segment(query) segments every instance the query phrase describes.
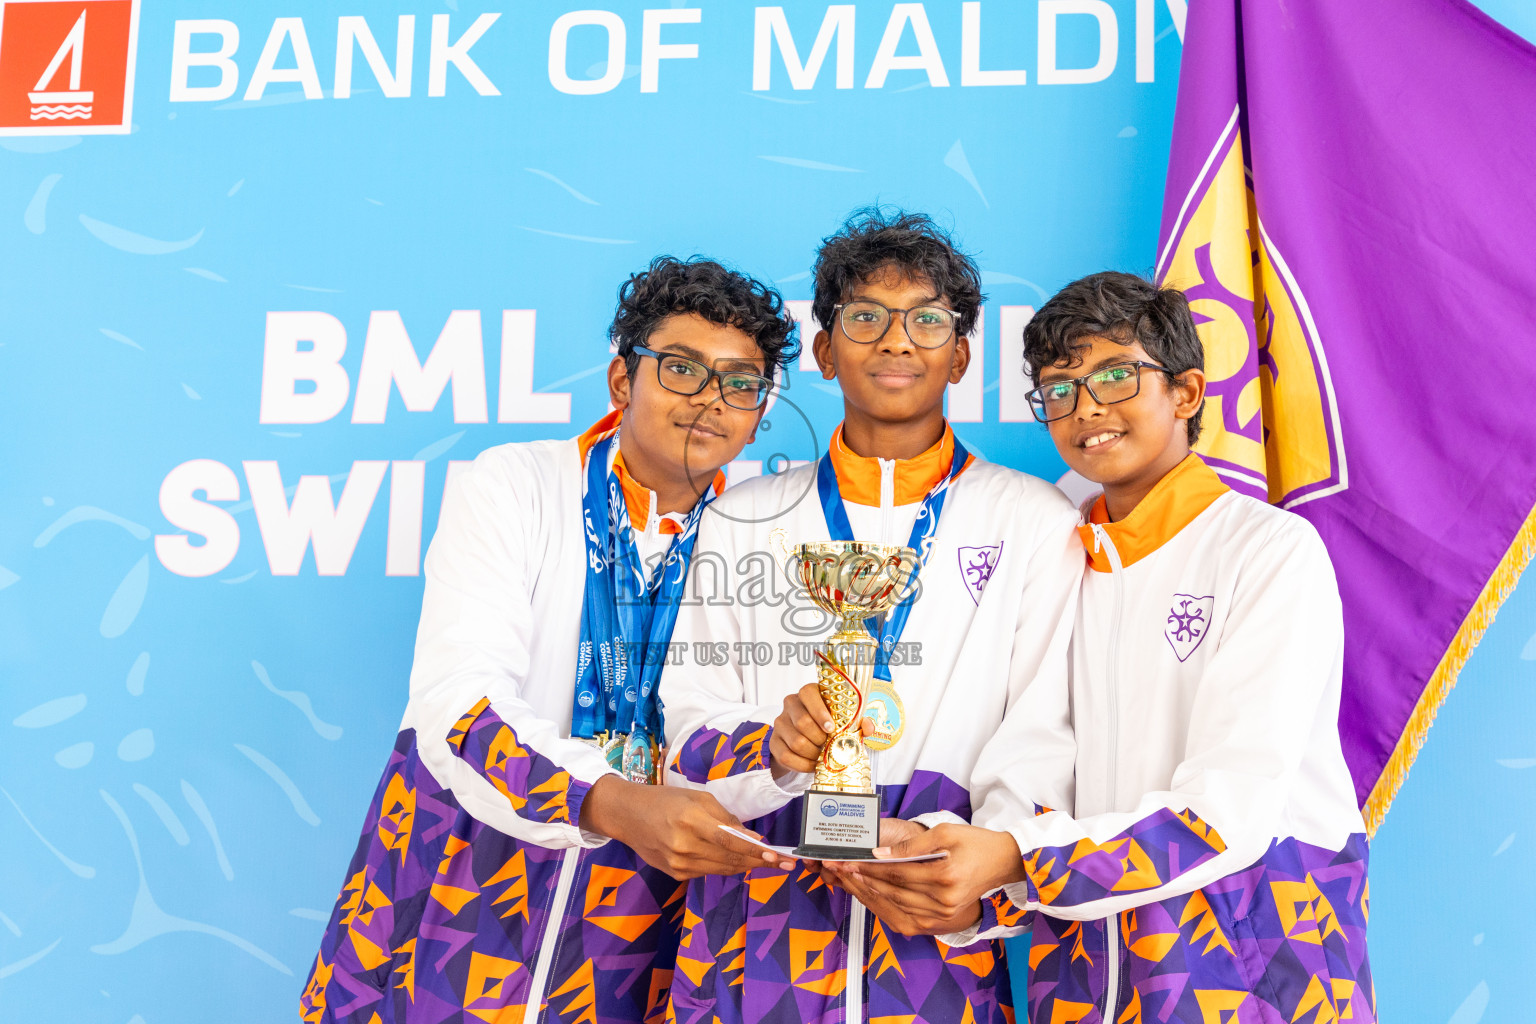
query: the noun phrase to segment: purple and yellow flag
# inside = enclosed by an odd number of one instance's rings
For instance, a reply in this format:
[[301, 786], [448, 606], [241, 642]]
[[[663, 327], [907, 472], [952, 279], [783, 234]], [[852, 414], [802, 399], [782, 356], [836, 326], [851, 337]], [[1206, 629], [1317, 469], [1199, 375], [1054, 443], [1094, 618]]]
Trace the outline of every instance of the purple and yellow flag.
[[1204, 0], [1190, 5], [1157, 268], [1158, 279], [1187, 290], [1206, 350], [1208, 399], [1198, 451], [1229, 484], [1304, 515], [1316, 526], [1332, 553], [1344, 602], [1347, 659], [1340, 722], [1344, 745], [1370, 832], [1379, 825], [1457, 674], [1536, 549], [1536, 117], [1536, 49], [1462, 0]]

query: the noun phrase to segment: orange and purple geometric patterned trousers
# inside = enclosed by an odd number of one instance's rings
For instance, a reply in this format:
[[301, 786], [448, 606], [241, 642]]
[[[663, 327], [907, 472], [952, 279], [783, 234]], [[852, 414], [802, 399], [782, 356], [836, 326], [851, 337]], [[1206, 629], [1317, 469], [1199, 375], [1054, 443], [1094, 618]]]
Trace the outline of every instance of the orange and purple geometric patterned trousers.
[[[1108, 842], [1032, 851], [1025, 861], [1029, 899], [1048, 909], [1024, 915], [999, 892], [985, 909], [982, 932], [997, 924], [1028, 926], [1031, 936], [1027, 1018], [1034, 1024], [1376, 1024], [1375, 1000], [1366, 945], [1369, 894], [1367, 838], [1354, 834], [1337, 852], [1290, 839], [1275, 840], [1257, 862], [1196, 890], [1119, 913], [1114, 919], [1119, 934], [1111, 952], [1106, 919], [1072, 920], [1049, 916], [1049, 908], [1065, 908], [1164, 886], [1225, 848], [1220, 836], [1192, 813], [1160, 810]], [[1116, 1006], [1104, 1011], [1111, 955], [1118, 975]]]
[[[930, 937], [906, 937], [886, 928], [873, 914], [863, 914], [862, 962], [850, 965], [851, 896], [825, 885], [818, 874], [798, 866], [788, 872], [762, 867], [743, 876], [710, 876], [690, 881], [668, 1017], [679, 1024], [845, 1024], [849, 985], [858, 985], [864, 1021], [883, 1024], [1013, 1024], [1010, 987], [1001, 941], [980, 941], [965, 947], [950, 947]], [[730, 735], [705, 728], [683, 740], [675, 770], [695, 783], [765, 768], [769, 727], [749, 722]], [[907, 784], [882, 787], [882, 815], [908, 817], [949, 809], [968, 820], [971, 812], [968, 791], [940, 773], [919, 770]], [[774, 844], [797, 844], [803, 798], [796, 798], [776, 813], [746, 823]]]
[[[647, 866], [619, 842], [576, 852], [575, 877], [565, 907], [552, 907], [565, 850], [547, 848], [511, 838], [471, 817], [421, 763], [413, 730], [401, 732], [379, 786], [300, 1002], [301, 1020], [345, 1024], [508, 1024], [534, 1018], [527, 1005], [532, 977], [553, 914], [558, 918], [545, 993], [546, 1021], [568, 1024], [659, 1024], [664, 1013], [682, 912], [683, 885]], [[576, 815], [585, 787], [568, 779], [557, 794], [550, 783], [565, 772], [519, 743], [513, 731], [483, 701], [457, 727], [451, 739], [458, 752], [529, 816], [548, 821]]]

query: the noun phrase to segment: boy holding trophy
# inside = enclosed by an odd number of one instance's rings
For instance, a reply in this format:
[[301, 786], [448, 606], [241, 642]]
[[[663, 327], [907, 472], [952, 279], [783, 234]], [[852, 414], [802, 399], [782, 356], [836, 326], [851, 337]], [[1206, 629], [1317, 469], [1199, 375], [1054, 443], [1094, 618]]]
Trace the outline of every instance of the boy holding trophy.
[[709, 796], [657, 785], [662, 722], [656, 687], [704, 508], [725, 485], [717, 471], [739, 453], [757, 427], [774, 376], [794, 354], [793, 324], [773, 290], [709, 260], [660, 258], [623, 285], [610, 335], [618, 350], [607, 371], [612, 412], [577, 439], [497, 445], [451, 482], [425, 564], [425, 590], [405, 718], [300, 1001], [303, 1021], [387, 1024], [465, 1020], [638, 1024], [661, 1019], [673, 965], [682, 879], [713, 871], [739, 873], [762, 861], [763, 853], [719, 828], [741, 823]]
[[944, 825], [894, 844], [894, 854], [948, 853], [934, 863], [849, 866], [838, 879], [903, 932], [938, 932], [954, 943], [1032, 932], [1029, 1020], [1197, 1024], [1209, 1021], [1376, 1021], [1366, 944], [1367, 842], [1338, 730], [1344, 636], [1340, 600], [1328, 552], [1307, 520], [1228, 488], [1190, 448], [1198, 434], [1204, 393], [1203, 352], [1185, 295], [1126, 274], [1102, 272], [1069, 285], [1044, 305], [1025, 330], [1026, 357], [1036, 385], [1030, 402], [1070, 466], [1104, 490], [1083, 512], [1084, 579], [1072, 650], [1072, 678], [1043, 677], [1027, 689], [986, 751], [975, 825]]
[[[981, 299], [977, 269], [927, 217], [870, 210], [856, 215], [822, 245], [815, 267], [816, 358], [825, 378], [838, 380], [846, 415], [818, 463], [739, 484], [717, 501], [700, 526], [699, 550], [717, 554], [733, 569], [792, 548], [800, 588], [785, 600], [712, 600], [683, 606], [674, 639], [783, 654], [840, 627], [809, 668], [797, 658], [669, 665], [662, 679], [669, 740], [668, 784], [704, 790], [774, 844], [824, 856], [867, 856], [876, 844], [935, 823], [969, 821], [976, 755], [1017, 695], [1040, 678], [1063, 684], [1081, 557], [1071, 504], [1051, 485], [972, 456], [947, 425], [943, 410], [946, 386], [964, 376]], [[875, 1019], [1005, 1024], [1012, 1016], [1002, 944], [984, 941], [959, 949], [896, 933], [805, 862], [759, 867], [743, 876], [699, 878], [689, 884], [669, 1016], [682, 1023], [858, 1024]]]

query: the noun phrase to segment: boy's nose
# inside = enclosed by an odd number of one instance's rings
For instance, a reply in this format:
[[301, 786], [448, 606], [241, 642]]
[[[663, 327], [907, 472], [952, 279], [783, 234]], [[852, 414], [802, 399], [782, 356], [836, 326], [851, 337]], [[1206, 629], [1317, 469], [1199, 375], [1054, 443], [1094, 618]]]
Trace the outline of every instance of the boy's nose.
[[1078, 419], [1084, 420], [1104, 414], [1106, 407], [1096, 400], [1089, 389], [1080, 385], [1078, 390], [1077, 405], [1073, 415]]
[[878, 347], [883, 351], [908, 351], [916, 348], [906, 328], [904, 317], [895, 314], [888, 328]]

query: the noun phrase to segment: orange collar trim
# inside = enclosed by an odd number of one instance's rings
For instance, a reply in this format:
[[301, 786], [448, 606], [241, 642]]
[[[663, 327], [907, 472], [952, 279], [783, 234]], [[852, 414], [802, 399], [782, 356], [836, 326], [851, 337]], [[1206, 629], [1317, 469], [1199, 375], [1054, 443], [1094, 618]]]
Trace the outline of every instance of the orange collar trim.
[[[638, 481], [627, 471], [621, 451], [614, 454], [614, 468], [620, 482], [632, 528], [644, 530], [649, 521], [649, 515], [655, 499], [654, 492]], [[591, 449], [599, 442], [613, 435], [618, 429], [622, 419], [622, 410], [609, 413], [576, 439], [583, 466]], [[660, 534], [681, 533], [683, 514], [662, 514], [658, 528]], [[716, 495], [724, 490], [726, 485], [724, 473], [717, 473], [714, 483]]]
[[[896, 461], [894, 471], [894, 504], [898, 506], [920, 502], [949, 471], [953, 458], [955, 438], [952, 428], [946, 423], [944, 432], [938, 443], [914, 458]], [[845, 501], [860, 505], [879, 507], [881, 503], [881, 459], [856, 455], [843, 444], [843, 429], [841, 423], [835, 430], [829, 450], [840, 493]], [[973, 454], [967, 460], [962, 472], [976, 460]]]
[[[1151, 554], [1176, 535], [1215, 501], [1230, 490], [1217, 474], [1196, 455], [1192, 453], [1159, 481], [1130, 514], [1118, 522], [1109, 522], [1105, 497], [1101, 493], [1089, 510], [1088, 523], [1099, 525], [1110, 536], [1124, 568]], [[1106, 550], [1095, 550], [1092, 526], [1083, 524], [1077, 528], [1092, 568], [1100, 572], [1111, 572], [1111, 566]]]

